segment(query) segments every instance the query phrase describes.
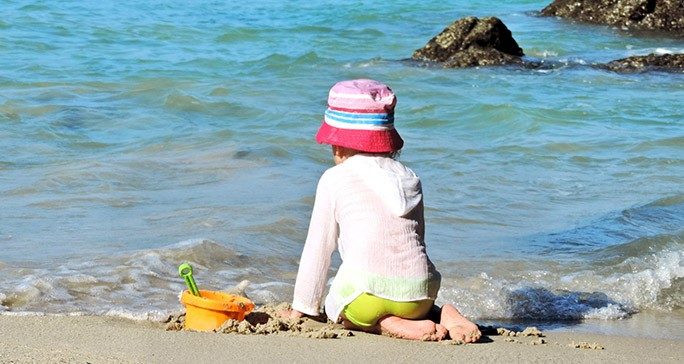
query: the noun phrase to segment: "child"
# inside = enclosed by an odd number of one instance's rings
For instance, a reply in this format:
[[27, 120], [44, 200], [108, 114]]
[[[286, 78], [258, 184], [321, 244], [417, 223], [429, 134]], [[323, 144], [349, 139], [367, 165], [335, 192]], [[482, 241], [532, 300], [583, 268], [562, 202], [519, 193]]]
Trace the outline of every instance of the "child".
[[422, 191], [419, 178], [408, 168], [394, 159], [404, 143], [393, 125], [396, 97], [389, 87], [375, 80], [360, 79], [338, 82], [330, 91], [324, 120], [316, 136], [317, 142], [331, 145], [335, 166], [327, 170], [319, 180], [309, 229], [295, 285], [292, 309], [281, 314], [293, 318], [318, 315], [333, 251], [338, 248], [343, 261], [332, 283], [325, 301], [325, 310], [329, 318], [336, 322], [340, 319], [347, 328], [417, 340], [440, 340], [446, 337], [467, 342], [478, 341], [480, 334], [477, 326], [465, 318], [450, 304], [442, 306], [438, 324], [427, 319], [439, 290], [441, 277], [428, 257], [425, 248]]

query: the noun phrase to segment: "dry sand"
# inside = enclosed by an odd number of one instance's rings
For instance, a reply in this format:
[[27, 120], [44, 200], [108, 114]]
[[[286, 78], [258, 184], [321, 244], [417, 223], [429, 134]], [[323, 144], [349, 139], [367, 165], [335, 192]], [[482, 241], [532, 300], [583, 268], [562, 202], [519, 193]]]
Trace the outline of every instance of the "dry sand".
[[[596, 335], [583, 333], [545, 333], [543, 338], [534, 330], [528, 330], [529, 336], [513, 336], [504, 330], [489, 330], [483, 343], [456, 346], [451, 342], [417, 342], [355, 332], [351, 336], [342, 327], [305, 320], [283, 331], [273, 334], [242, 334], [233, 332], [229, 323], [222, 330], [230, 333], [203, 333], [184, 331], [167, 330], [167, 324], [134, 321], [109, 317], [73, 316], [0, 316], [0, 363], [47, 362], [105, 362], [166, 363], [192, 360], [197, 363], [238, 362], [283, 362], [310, 363], [314, 362], [385, 363], [404, 362], [551, 362], [555, 363], [600, 362], [626, 363], [679, 362], [684, 358], [684, 341]], [[316, 335], [311, 332], [337, 333], [335, 335]], [[258, 328], [256, 323], [247, 331]], [[334, 336], [334, 339], [319, 339]]]

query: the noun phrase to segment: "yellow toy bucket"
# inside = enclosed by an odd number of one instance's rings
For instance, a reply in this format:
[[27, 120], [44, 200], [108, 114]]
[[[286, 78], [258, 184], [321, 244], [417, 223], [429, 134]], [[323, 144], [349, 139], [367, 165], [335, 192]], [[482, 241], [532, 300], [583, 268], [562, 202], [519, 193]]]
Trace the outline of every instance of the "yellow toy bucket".
[[234, 319], [240, 321], [244, 319], [245, 315], [254, 309], [254, 305], [252, 301], [244, 297], [217, 291], [199, 290], [201, 296], [196, 296], [186, 289], [181, 296], [181, 303], [186, 307], [185, 325], [185, 329], [199, 331], [212, 331], [220, 327], [223, 323], [229, 319]]

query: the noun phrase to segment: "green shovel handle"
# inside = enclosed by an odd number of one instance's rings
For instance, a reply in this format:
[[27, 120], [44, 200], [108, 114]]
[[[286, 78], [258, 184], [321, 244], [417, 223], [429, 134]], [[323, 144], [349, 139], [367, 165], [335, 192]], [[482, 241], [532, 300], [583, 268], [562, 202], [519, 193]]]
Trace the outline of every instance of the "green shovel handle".
[[200, 296], [200, 294], [195, 281], [192, 275], [193, 270], [189, 263], [183, 263], [178, 267], [179, 275], [184, 279], [187, 286], [189, 290], [192, 294], [196, 296]]

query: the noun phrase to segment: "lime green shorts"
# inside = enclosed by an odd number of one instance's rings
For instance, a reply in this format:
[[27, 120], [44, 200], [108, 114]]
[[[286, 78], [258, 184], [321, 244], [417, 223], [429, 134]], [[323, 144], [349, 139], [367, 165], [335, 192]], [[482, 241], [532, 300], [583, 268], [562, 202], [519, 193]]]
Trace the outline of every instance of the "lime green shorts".
[[355, 299], [343, 309], [343, 314], [345, 318], [355, 325], [361, 327], [370, 327], [375, 325], [379, 319], [390, 315], [408, 319], [420, 319], [426, 317], [434, 303], [434, 300], [428, 299], [406, 302], [399, 302], [381, 298], [367, 293], [363, 293]]

